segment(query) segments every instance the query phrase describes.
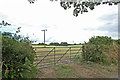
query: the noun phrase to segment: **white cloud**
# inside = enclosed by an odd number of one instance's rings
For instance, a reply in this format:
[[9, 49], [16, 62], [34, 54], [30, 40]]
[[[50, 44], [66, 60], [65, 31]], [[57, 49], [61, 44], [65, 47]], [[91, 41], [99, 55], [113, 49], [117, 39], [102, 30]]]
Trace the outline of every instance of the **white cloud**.
[[[40, 30], [44, 29], [48, 29], [48, 31], [46, 33], [46, 41], [53, 42], [59, 42], [64, 41], [70, 43], [74, 43], [72, 42], [78, 43], [86, 41], [88, 41], [91, 36], [99, 36], [97, 35], [105, 36], [103, 35], [111, 36], [111, 33], [107, 32], [109, 31], [105, 31], [97, 30], [97, 29], [102, 26], [106, 26], [107, 21], [103, 20], [105, 21], [100, 20], [101, 17], [105, 17], [107, 15], [114, 14], [118, 14], [118, 10], [117, 7], [119, 6], [113, 6], [103, 5], [95, 7], [95, 8], [92, 12], [90, 9], [88, 13], [79, 14], [79, 16], [78, 17], [74, 17], [72, 13], [73, 13], [73, 8], [69, 9], [70, 10], [65, 10], [61, 7], [59, 2], [52, 2], [48, 0], [39, 0], [33, 4], [28, 4], [30, 3], [26, 1], [28, 0], [14, 0], [10, 1], [6, 0], [2, 0], [0, 4], [0, 14], [3, 13], [1, 14], [7, 15], [7, 16], [11, 22], [19, 27], [19, 26], [23, 27], [21, 29], [21, 34], [26, 35], [28, 34], [32, 40], [36, 40], [39, 42], [43, 42], [43, 32]], [[118, 23], [114, 23], [118, 20], [114, 19], [113, 20], [109, 20], [109, 22], [117, 24]], [[7, 19], [3, 17], [2, 19]], [[89, 29], [90, 30], [85, 30], [85, 29]]]

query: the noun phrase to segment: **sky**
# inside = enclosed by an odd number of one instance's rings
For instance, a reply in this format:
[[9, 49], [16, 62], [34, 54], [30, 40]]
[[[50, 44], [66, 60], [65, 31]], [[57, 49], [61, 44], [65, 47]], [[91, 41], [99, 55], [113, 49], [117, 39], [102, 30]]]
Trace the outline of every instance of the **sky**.
[[78, 17], [73, 16], [73, 8], [66, 10], [63, 9], [60, 5], [59, 1], [55, 1], [51, 2], [50, 0], [38, 0], [33, 4], [29, 4], [28, 0], [0, 0], [0, 22], [3, 20], [11, 24], [11, 26], [7, 26], [0, 29], [2, 32], [7, 31], [5, 32], [10, 32], [14, 33], [17, 29], [19, 27], [21, 27], [20, 31], [22, 32], [18, 33], [24, 36], [29, 36], [30, 39], [34, 41], [38, 41], [35, 43], [42, 43], [44, 40], [44, 33], [40, 30], [47, 29], [46, 34], [46, 43], [57, 42], [67, 42], [71, 44], [76, 43], [81, 43], [88, 42], [91, 37], [96, 36], [108, 36], [113, 38], [114, 39], [118, 39], [118, 5], [108, 6], [110, 5], [102, 5], [96, 6], [94, 10], [90, 10], [86, 13], [81, 14], [80, 13]]

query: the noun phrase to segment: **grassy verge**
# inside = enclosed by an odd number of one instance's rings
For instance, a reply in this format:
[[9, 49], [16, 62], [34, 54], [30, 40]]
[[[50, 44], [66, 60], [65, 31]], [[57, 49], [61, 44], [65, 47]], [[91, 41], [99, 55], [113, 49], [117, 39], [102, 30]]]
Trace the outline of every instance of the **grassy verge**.
[[[81, 62], [76, 64], [78, 64], [78, 65], [83, 67], [89, 74], [90, 72], [90, 76], [96, 78], [116, 78], [116, 77], [118, 73], [118, 66], [116, 65], [111, 64], [113, 65], [107, 65], [95, 63], [90, 62], [84, 63], [86, 62]], [[85, 74], [81, 75], [82, 76]], [[87, 77], [87, 76], [86, 75], [86, 77]]]
[[109, 72], [116, 72], [118, 70], [118, 66], [116, 65], [106, 65], [94, 63], [86, 63], [88, 64], [84, 63], [84, 67], [89, 68], [97, 68], [99, 70], [105, 70]]
[[56, 72], [57, 78], [67, 78], [74, 77], [75, 73], [75, 69], [72, 67], [68, 65], [60, 65], [58, 66], [57, 66], [54, 68]]
[[80, 62], [79, 64], [78, 62], [74, 64], [73, 62], [73, 64], [63, 65], [62, 65], [55, 67], [57, 77], [60, 78], [116, 78], [116, 77], [118, 73], [118, 66], [114, 65], [108, 65], [110, 66], [96, 63], [87, 62], [89, 63]]

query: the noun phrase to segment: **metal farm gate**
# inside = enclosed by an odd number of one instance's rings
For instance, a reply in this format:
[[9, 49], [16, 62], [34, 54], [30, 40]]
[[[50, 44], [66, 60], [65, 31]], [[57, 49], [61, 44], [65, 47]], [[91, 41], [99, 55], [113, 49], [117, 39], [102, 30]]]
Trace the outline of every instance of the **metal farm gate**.
[[46, 68], [58, 65], [66, 64], [70, 63], [74, 61], [75, 57], [82, 55], [83, 50], [83, 46], [79, 47], [34, 47], [36, 51], [36, 56], [37, 54], [36, 58], [34, 62], [36, 64], [39, 69]]

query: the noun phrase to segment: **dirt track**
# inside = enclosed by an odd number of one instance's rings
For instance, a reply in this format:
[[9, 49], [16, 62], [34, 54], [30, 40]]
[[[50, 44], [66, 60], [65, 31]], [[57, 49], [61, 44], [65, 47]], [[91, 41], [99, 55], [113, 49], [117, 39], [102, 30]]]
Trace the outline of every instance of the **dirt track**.
[[[76, 74], [69, 77], [67, 78], [115, 78], [119, 77], [115, 75], [118, 75], [117, 71], [115, 71], [111, 72], [104, 69], [99, 69], [90, 67], [86, 67], [83, 65], [79, 65], [75, 63], [70, 63], [72, 64], [67, 64], [70, 66], [74, 68], [75, 70], [75, 72]], [[50, 67], [52, 68], [47, 68], [43, 69], [39, 76], [39, 78], [59, 78], [56, 73], [56, 69], [55, 71], [54, 67]]]

